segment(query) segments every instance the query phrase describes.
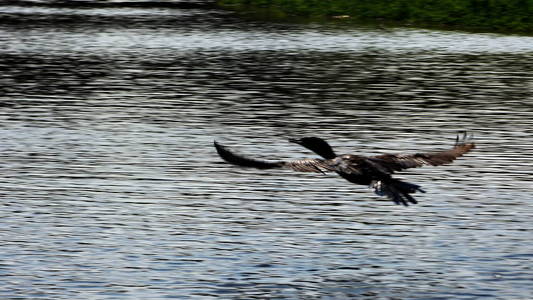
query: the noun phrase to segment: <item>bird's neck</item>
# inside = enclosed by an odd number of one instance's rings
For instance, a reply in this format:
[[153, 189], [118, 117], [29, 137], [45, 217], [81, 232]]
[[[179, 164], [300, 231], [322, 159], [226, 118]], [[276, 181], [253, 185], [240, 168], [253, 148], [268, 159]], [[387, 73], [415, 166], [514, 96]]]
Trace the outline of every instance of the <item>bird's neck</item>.
[[315, 149], [310, 149], [320, 156], [326, 159], [332, 159], [336, 157], [337, 156], [331, 147], [327, 146], [329, 147], [322, 147]]

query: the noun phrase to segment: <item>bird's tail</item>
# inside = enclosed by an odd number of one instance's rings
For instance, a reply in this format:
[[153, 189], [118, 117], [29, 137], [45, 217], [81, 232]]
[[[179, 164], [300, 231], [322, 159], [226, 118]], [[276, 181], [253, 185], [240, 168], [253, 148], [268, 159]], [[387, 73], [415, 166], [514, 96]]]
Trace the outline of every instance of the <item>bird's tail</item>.
[[372, 182], [371, 186], [376, 194], [382, 196], [386, 196], [390, 199], [396, 204], [402, 204], [407, 207], [410, 203], [415, 204], [419, 203], [410, 194], [414, 193], [418, 191], [425, 193], [420, 186], [413, 184], [394, 179], [390, 179], [386, 180], [378, 180]]

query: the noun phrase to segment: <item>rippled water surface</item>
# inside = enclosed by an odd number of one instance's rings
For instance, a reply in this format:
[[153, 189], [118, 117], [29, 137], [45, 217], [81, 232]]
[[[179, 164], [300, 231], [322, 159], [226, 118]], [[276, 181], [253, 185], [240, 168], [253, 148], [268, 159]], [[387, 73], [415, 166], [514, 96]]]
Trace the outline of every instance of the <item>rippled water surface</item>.
[[[0, 6], [0, 119], [2, 174], [0, 222], [0, 299], [211, 299], [529, 299], [533, 297], [532, 171], [533, 135], [533, 37], [391, 28], [351, 27], [340, 24], [280, 24], [244, 20], [217, 9], [186, 9], [167, 7], [120, 7]], [[466, 129], [475, 133], [478, 149], [449, 166], [420, 168], [396, 176], [423, 186], [427, 193], [418, 195], [419, 204], [403, 208], [377, 196], [364, 186], [355, 186], [335, 176], [243, 169], [222, 163], [211, 145], [214, 139], [250, 156], [275, 159], [310, 158], [314, 154], [286, 141], [289, 136], [317, 135], [327, 139], [341, 152], [368, 154], [423, 151], [450, 148], [458, 131]]]

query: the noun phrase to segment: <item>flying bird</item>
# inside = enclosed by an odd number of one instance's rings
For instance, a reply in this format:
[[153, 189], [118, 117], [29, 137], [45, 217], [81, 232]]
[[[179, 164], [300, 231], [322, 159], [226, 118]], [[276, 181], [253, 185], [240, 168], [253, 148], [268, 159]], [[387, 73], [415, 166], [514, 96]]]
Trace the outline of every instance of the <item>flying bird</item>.
[[410, 154], [383, 154], [375, 156], [364, 156], [352, 154], [337, 155], [329, 144], [323, 139], [316, 137], [305, 137], [297, 139], [289, 139], [289, 141], [300, 145], [312, 151], [321, 157], [286, 161], [269, 161], [250, 158], [231, 151], [226, 147], [214, 141], [214, 145], [220, 157], [227, 162], [238, 166], [262, 169], [291, 169], [296, 171], [321, 173], [334, 172], [351, 183], [370, 186], [378, 196], [386, 196], [396, 204], [407, 206], [411, 203], [416, 204], [417, 202], [411, 194], [418, 191], [425, 193], [420, 186], [393, 178], [392, 174], [406, 169], [420, 167], [427, 165], [432, 166], [438, 166], [448, 164], [476, 147], [472, 141], [473, 137], [464, 132], [461, 138], [458, 134], [454, 146], [450, 150]]

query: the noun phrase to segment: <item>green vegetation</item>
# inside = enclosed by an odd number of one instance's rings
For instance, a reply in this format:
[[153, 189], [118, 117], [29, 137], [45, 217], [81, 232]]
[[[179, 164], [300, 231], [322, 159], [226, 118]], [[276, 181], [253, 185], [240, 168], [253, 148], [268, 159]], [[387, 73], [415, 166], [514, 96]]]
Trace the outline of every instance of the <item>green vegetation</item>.
[[425, 26], [436, 26], [466, 29], [475, 29], [482, 30], [533, 33], [533, 0], [218, 0], [220, 5], [227, 8], [264, 14], [278, 18], [294, 18], [302, 17], [315, 19], [320, 18], [340, 18], [356, 22], [367, 21], [393, 22], [403, 24], [413, 24]]

